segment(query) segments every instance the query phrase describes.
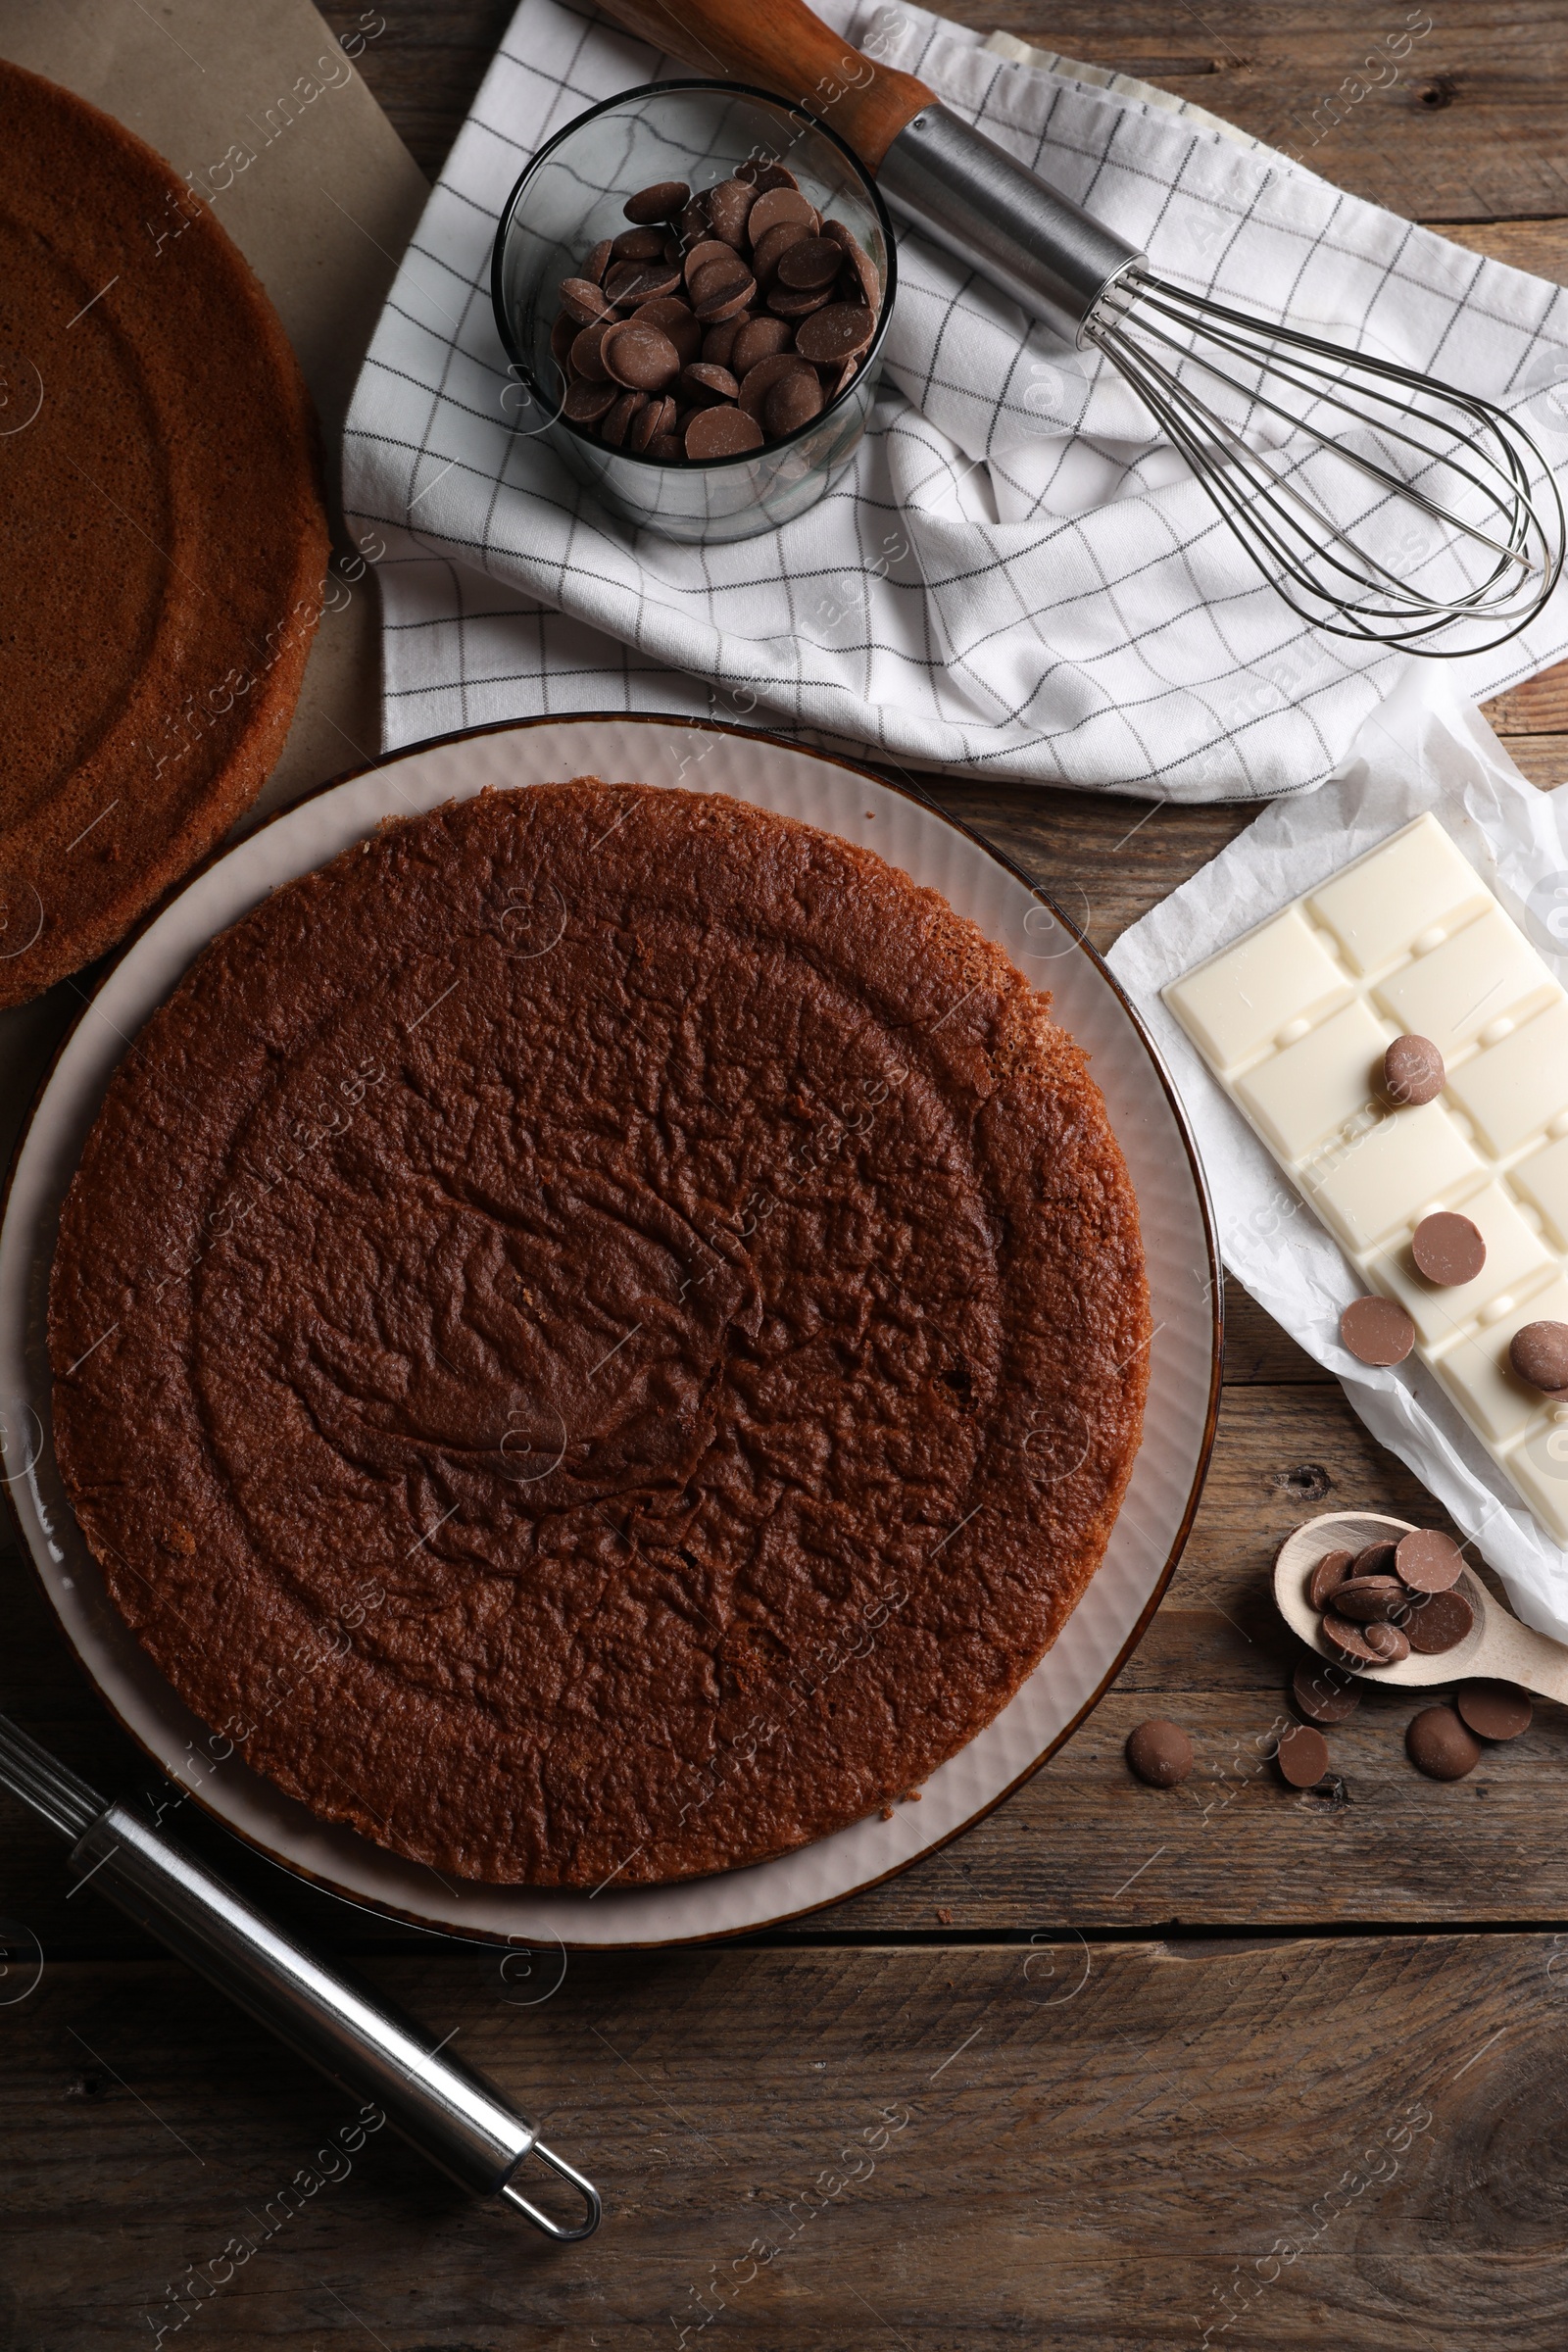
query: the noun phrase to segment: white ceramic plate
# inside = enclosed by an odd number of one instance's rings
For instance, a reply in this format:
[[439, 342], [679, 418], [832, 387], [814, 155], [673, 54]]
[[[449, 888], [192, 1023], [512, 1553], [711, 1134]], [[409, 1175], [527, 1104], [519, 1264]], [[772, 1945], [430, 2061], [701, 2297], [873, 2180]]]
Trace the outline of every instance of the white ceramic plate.
[[[115, 1715], [172, 1779], [197, 1784], [198, 1802], [273, 1858], [359, 1903], [459, 1935], [581, 1946], [651, 1944], [748, 1931], [842, 1898], [903, 1869], [991, 1809], [1065, 1739], [1131, 1651], [1172, 1572], [1190, 1525], [1212, 1441], [1219, 1366], [1219, 1271], [1199, 1162], [1152, 1047], [1096, 956], [1007, 862], [934, 809], [847, 763], [753, 733], [662, 719], [575, 717], [474, 732], [414, 748], [287, 810], [204, 870], [124, 953], [65, 1043], [17, 1152], [0, 1239], [0, 1396], [6, 1486], [43, 1584], [72, 1643]], [[449, 1882], [312, 1814], [234, 1758], [197, 1778], [205, 1733], [115, 1612], [66, 1501], [53, 1456], [45, 1307], [59, 1208], [108, 1082], [126, 1046], [206, 943], [281, 883], [322, 864], [388, 816], [416, 812], [494, 787], [512, 789], [585, 774], [728, 793], [874, 849], [972, 920], [1053, 998], [1055, 1014], [1089, 1053], [1139, 1198], [1155, 1327], [1143, 1444], [1105, 1559], [1059, 1640], [997, 1719], [924, 1785], [922, 1797], [771, 1862], [665, 1888], [608, 1888], [597, 1895]]]

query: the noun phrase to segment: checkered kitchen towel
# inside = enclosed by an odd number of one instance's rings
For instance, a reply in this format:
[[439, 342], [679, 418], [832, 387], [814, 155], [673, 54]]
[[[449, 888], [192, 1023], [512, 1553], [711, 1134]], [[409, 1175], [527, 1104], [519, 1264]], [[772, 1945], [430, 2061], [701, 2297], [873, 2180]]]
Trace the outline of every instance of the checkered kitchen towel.
[[[522, 0], [406, 256], [365, 364], [347, 428], [344, 503], [384, 593], [386, 746], [484, 721], [576, 710], [656, 710], [736, 717], [890, 761], [1188, 800], [1261, 798], [1312, 785], [1329, 774], [1406, 661], [1312, 633], [1262, 584], [1129, 390], [1095, 357], [1068, 350], [938, 249], [906, 233], [883, 381], [858, 460], [818, 507], [771, 536], [697, 551], [635, 532], [602, 512], [539, 440], [514, 432], [501, 404], [507, 368], [491, 316], [487, 269], [499, 209], [530, 155], [580, 111], [627, 86], [686, 71], [564, 0]], [[859, 45], [926, 79], [949, 104], [1150, 255], [1159, 271], [1244, 303], [1271, 303], [1521, 409], [1548, 455], [1568, 470], [1568, 295], [1358, 201], [1195, 112], [1000, 56], [977, 35], [908, 7], [819, 0], [821, 13]], [[1568, 590], [1523, 637], [1458, 666], [1460, 683], [1479, 699], [1568, 654]]]

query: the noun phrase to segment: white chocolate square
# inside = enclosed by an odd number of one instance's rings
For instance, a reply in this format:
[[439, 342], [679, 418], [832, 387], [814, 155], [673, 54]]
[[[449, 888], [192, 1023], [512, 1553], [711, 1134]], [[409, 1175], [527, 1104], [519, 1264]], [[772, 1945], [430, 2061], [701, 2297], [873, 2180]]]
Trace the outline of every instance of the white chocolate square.
[[1348, 1142], [1360, 1121], [1385, 1115], [1377, 1091], [1389, 1033], [1357, 997], [1302, 1038], [1260, 1062], [1237, 1082], [1236, 1094], [1266, 1140], [1288, 1162], [1301, 1159], [1331, 1137], [1342, 1136]]
[[1546, 1427], [1530, 1438], [1509, 1456], [1507, 1467], [1520, 1492], [1559, 1543], [1568, 1544], [1568, 1418], [1560, 1423], [1553, 1418]]
[[1461, 1185], [1481, 1179], [1483, 1164], [1440, 1102], [1393, 1111], [1339, 1152], [1325, 1151], [1298, 1178], [1312, 1204], [1353, 1252], [1366, 1252], [1403, 1226], [1412, 1225], [1431, 1202]]
[[1426, 813], [1311, 894], [1305, 902], [1314, 916], [1332, 931], [1349, 967], [1363, 976], [1407, 953], [1420, 933], [1438, 926], [1449, 931], [1491, 903], [1491, 893], [1435, 818]]
[[1439, 1377], [1482, 1435], [1493, 1443], [1505, 1445], [1551, 1410], [1543, 1394], [1519, 1380], [1508, 1365], [1508, 1346], [1515, 1332], [1535, 1320], [1568, 1321], [1568, 1281], [1560, 1273], [1547, 1288], [1446, 1352], [1434, 1365]]
[[1486, 1261], [1480, 1274], [1470, 1283], [1445, 1288], [1430, 1284], [1416, 1271], [1407, 1242], [1396, 1243], [1371, 1262], [1375, 1278], [1409, 1311], [1421, 1342], [1434, 1351], [1446, 1346], [1492, 1301], [1526, 1285], [1538, 1284], [1554, 1261], [1550, 1252], [1500, 1184], [1494, 1181], [1477, 1195], [1463, 1199], [1459, 1211], [1478, 1227], [1486, 1247]]
[[1377, 985], [1374, 999], [1402, 1031], [1430, 1039], [1447, 1058], [1501, 1016], [1516, 1015], [1556, 994], [1556, 986], [1546, 967], [1499, 906], [1493, 903], [1486, 911], [1429, 953], [1419, 956]]
[[1516, 1190], [1542, 1212], [1557, 1246], [1568, 1251], [1568, 1137], [1564, 1137], [1516, 1164], [1510, 1179]]
[[1568, 1000], [1559, 993], [1553, 1004], [1461, 1065], [1448, 1081], [1449, 1098], [1472, 1120], [1487, 1148], [1503, 1158], [1568, 1108]]
[[1352, 988], [1298, 907], [1293, 906], [1166, 990], [1167, 999], [1207, 1058], [1223, 1072], [1231, 1071], [1272, 1043], [1293, 1022], [1312, 1023], [1350, 998]]

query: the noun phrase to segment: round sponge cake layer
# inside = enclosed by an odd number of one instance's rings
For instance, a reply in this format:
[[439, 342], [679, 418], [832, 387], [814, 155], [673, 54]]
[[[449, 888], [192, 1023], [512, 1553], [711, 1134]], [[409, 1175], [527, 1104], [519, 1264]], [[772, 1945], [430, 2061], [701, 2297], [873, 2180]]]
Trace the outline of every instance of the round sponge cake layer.
[[63, 1218], [51, 1298], [57, 1447], [70, 1494], [118, 1607], [214, 1735], [319, 1814], [450, 1874], [573, 1887], [666, 1881], [763, 1859], [842, 1827], [912, 1788], [996, 1715], [1056, 1636], [1100, 1561], [1139, 1444], [1150, 1324], [1135, 1200], [1084, 1056], [1004, 955], [939, 899], [862, 849], [725, 798], [587, 780], [479, 798], [397, 824], [265, 903], [207, 951], [127, 1054], [92, 1132]]

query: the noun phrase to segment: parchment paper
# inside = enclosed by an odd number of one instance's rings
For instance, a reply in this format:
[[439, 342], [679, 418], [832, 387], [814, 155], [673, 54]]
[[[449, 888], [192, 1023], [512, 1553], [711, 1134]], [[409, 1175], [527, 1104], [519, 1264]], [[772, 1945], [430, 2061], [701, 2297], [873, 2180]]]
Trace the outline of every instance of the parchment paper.
[[[376, 9], [366, 9], [346, 50], [307, 0], [7, 0], [0, 10], [0, 55], [64, 84], [121, 121], [162, 154], [208, 200], [266, 286], [300, 359], [320, 421], [335, 550], [352, 574], [364, 571], [336, 512], [342, 418], [375, 318], [429, 191], [420, 172], [370, 95], [353, 60], [376, 40], [395, 38]], [[316, 635], [300, 703], [281, 760], [242, 829], [329, 776], [374, 759], [379, 745], [379, 635], [375, 592], [365, 577], [339, 581]], [[79, 983], [66, 982], [33, 1004], [0, 1015], [0, 1152], [8, 1155], [38, 1076], [81, 999]]]
[[1339, 1342], [1339, 1315], [1365, 1287], [1338, 1246], [1220, 1089], [1159, 996], [1162, 987], [1429, 808], [1560, 978], [1568, 978], [1568, 793], [1545, 794], [1526, 782], [1474, 706], [1461, 701], [1441, 664], [1421, 664], [1361, 731], [1352, 755], [1336, 777], [1309, 797], [1277, 802], [1216, 858], [1123, 936], [1107, 958], [1150, 1027], [1192, 1121], [1210, 1185], [1226, 1267], [1308, 1353], [1338, 1376], [1353, 1408], [1377, 1440], [1406, 1463], [1498, 1574], [1518, 1614], [1537, 1629], [1568, 1642], [1568, 1556], [1547, 1537], [1427, 1371], [1413, 1358], [1388, 1372], [1357, 1363]]

